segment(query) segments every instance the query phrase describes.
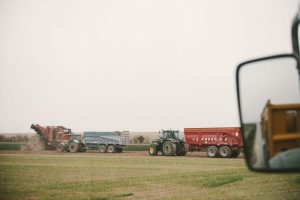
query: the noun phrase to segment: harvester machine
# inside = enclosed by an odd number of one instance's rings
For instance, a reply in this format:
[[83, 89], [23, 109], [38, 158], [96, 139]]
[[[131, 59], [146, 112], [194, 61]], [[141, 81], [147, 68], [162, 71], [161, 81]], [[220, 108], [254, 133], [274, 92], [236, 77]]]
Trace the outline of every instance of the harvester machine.
[[57, 145], [65, 140], [68, 140], [68, 135], [71, 134], [71, 129], [66, 128], [62, 126], [41, 126], [37, 124], [32, 124], [31, 127], [40, 137], [44, 144], [47, 149], [56, 149]]
[[66, 151], [71, 152], [81, 152], [86, 151], [86, 149], [84, 143], [83, 143], [81, 135], [77, 135], [73, 133], [72, 133], [71, 129], [67, 128], [63, 126], [41, 126], [37, 124], [32, 124], [31, 127], [38, 134], [45, 145], [46, 149], [55, 149], [60, 152]]

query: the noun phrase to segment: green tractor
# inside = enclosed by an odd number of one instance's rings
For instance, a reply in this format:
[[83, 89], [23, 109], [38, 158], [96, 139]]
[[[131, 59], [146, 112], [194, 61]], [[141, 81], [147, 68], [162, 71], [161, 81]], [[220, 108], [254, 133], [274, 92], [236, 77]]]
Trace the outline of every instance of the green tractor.
[[184, 156], [186, 155], [188, 150], [187, 145], [184, 140], [179, 138], [179, 131], [171, 130], [162, 130], [162, 132], [160, 132], [160, 138], [153, 141], [152, 142], [149, 147], [149, 155], [154, 156], [155, 156], [160, 152], [162, 152], [162, 155], [167, 156], [176, 156], [174, 155], [180, 156]]
[[62, 152], [65, 151], [73, 153], [78, 152], [85, 152], [86, 150], [86, 148], [84, 142], [83, 143], [81, 135], [69, 134], [68, 135], [68, 140], [64, 141], [65, 142], [59, 143], [56, 148], [56, 149], [58, 152]]

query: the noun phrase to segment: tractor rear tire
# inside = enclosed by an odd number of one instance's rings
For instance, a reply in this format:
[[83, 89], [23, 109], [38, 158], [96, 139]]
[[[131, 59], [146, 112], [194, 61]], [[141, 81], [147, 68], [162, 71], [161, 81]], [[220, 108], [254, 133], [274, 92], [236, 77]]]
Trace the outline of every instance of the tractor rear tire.
[[99, 148], [99, 152], [102, 153], [106, 153], [107, 152], [107, 148], [106, 145], [100, 145]]
[[114, 153], [115, 151], [116, 150], [114, 145], [109, 145], [107, 149], [107, 152], [110, 153]]
[[158, 150], [157, 145], [153, 144], [152, 143], [149, 147], [148, 151], [150, 156], [157, 156], [158, 152]]
[[231, 157], [231, 149], [227, 146], [221, 146], [219, 150], [219, 153], [222, 158], [227, 158]]
[[65, 147], [64, 143], [59, 143], [61, 144], [58, 144], [56, 148], [57, 152], [63, 152]]
[[79, 147], [78, 143], [74, 142], [70, 142], [68, 148], [71, 153], [74, 153], [78, 151], [78, 147]]
[[164, 155], [167, 156], [174, 156], [176, 153], [176, 144], [175, 144], [170, 141], [166, 141], [163, 145], [163, 146], [162, 150]]
[[218, 156], [218, 148], [215, 146], [209, 146], [207, 150], [207, 156], [211, 158], [214, 158]]

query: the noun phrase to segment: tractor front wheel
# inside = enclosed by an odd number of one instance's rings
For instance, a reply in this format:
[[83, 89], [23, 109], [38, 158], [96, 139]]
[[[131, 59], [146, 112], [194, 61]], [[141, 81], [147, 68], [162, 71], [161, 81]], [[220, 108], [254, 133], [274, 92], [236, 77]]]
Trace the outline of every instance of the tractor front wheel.
[[162, 150], [164, 155], [167, 156], [174, 156], [176, 153], [176, 144], [175, 144], [170, 141], [166, 141], [163, 145], [163, 149]]
[[158, 152], [157, 147], [155, 144], [151, 144], [149, 147], [149, 151], [148, 149], [149, 155], [153, 156], [157, 156]]

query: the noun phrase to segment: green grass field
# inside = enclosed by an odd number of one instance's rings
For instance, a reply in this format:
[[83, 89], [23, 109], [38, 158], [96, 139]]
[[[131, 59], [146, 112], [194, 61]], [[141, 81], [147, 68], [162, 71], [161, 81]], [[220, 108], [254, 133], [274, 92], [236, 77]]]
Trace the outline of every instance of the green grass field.
[[18, 143], [4, 142], [0, 142], [0, 150], [20, 150], [23, 144], [24, 143]]
[[148, 156], [146, 152], [127, 152], [120, 154], [78, 153], [66, 153], [60, 154], [53, 152], [46, 152], [26, 154], [19, 151], [0, 151], [0, 199], [96, 199], [100, 200], [109, 199], [212, 199], [300, 199], [300, 174], [293, 173], [285, 174], [267, 174], [250, 172], [245, 166], [243, 158], [228, 159], [199, 157], [200, 153], [190, 153], [185, 157], [165, 157], [161, 156], [153, 157]]

